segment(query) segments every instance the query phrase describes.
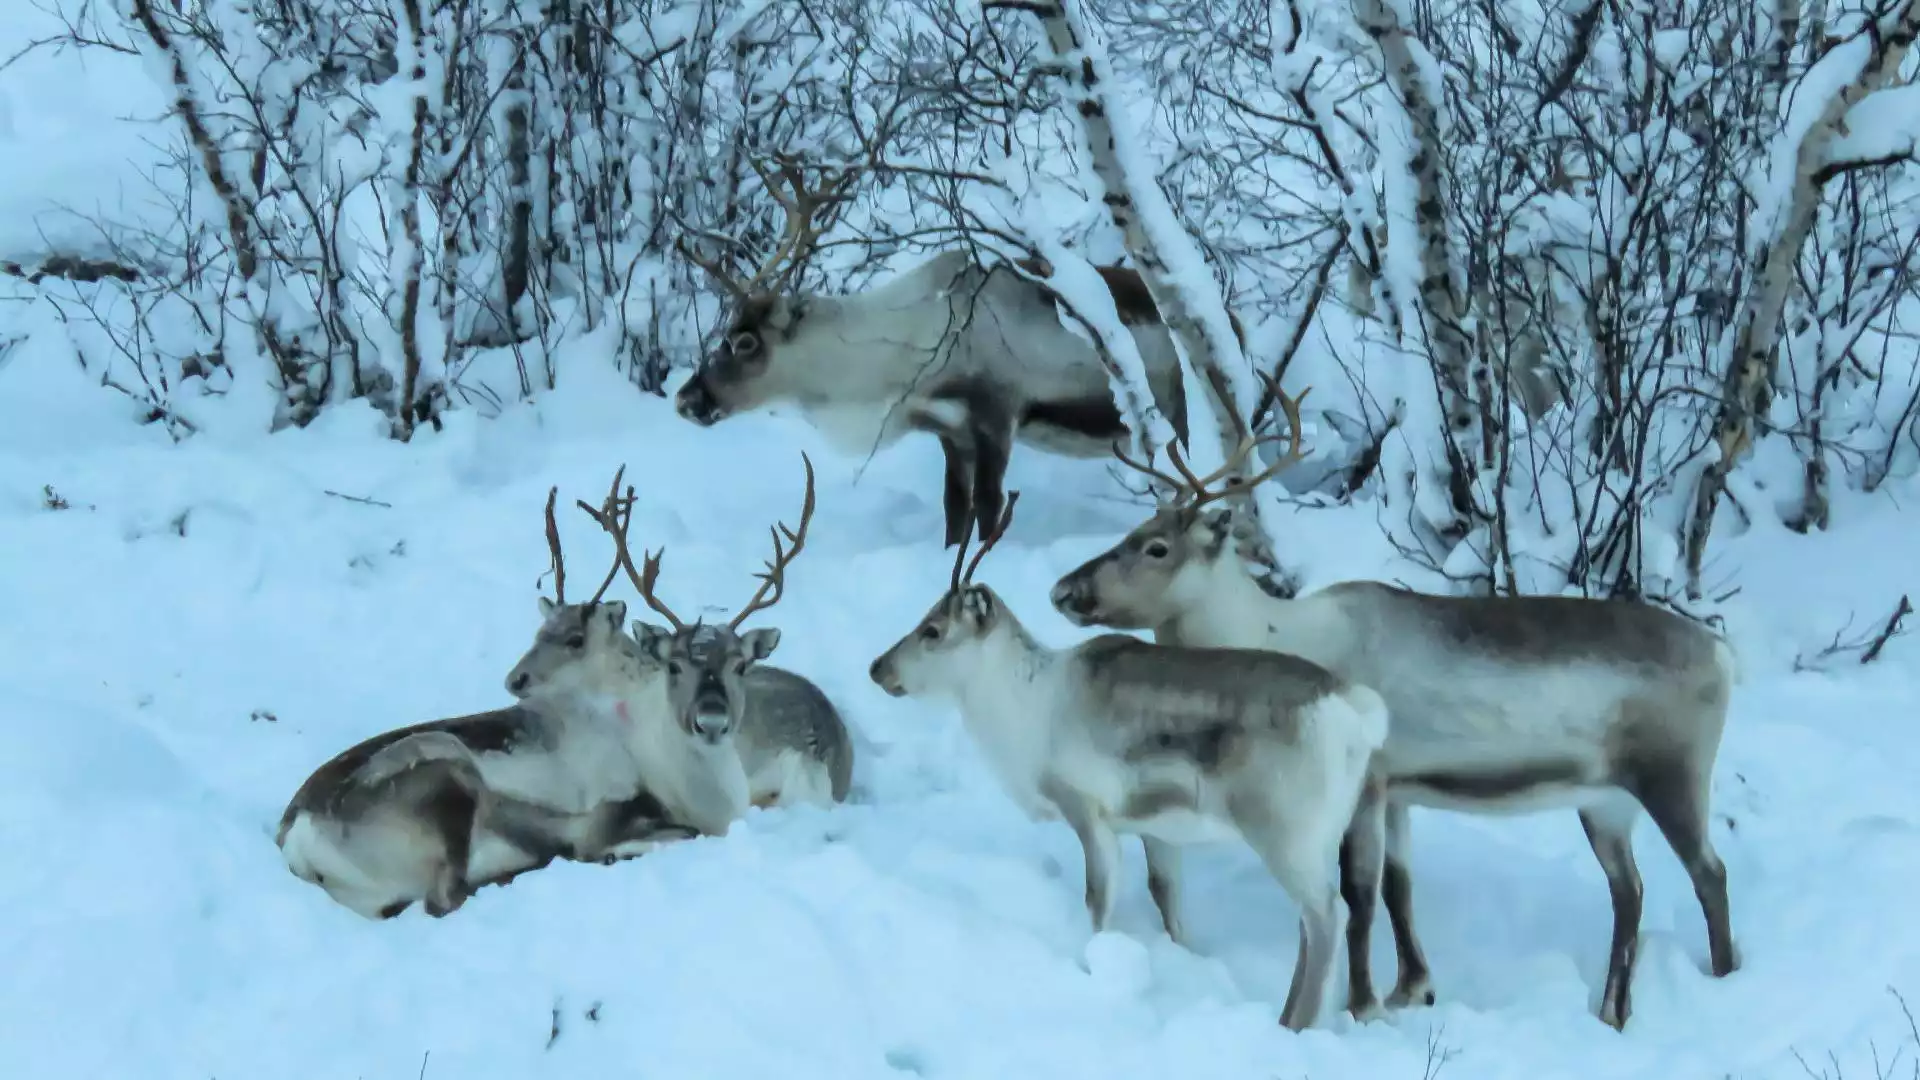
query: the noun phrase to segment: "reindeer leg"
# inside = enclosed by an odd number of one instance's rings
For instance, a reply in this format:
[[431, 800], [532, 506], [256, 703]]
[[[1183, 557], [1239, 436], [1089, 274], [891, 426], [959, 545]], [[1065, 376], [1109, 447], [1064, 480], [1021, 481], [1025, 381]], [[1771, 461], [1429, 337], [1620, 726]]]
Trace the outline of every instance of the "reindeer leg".
[[1161, 914], [1164, 927], [1172, 941], [1185, 947], [1190, 947], [1185, 933], [1177, 886], [1181, 852], [1178, 846], [1153, 837], [1142, 837], [1147, 869], [1149, 892]]
[[663, 805], [651, 794], [643, 792], [634, 797], [605, 804], [600, 809], [591, 850], [582, 851], [577, 857], [584, 861], [597, 861], [605, 865], [641, 856], [666, 843], [700, 836], [699, 831], [671, 822]]
[[1016, 434], [1016, 420], [1011, 412], [990, 401], [976, 401], [972, 412], [971, 431], [975, 452], [972, 484], [974, 508], [980, 541], [985, 542], [993, 532], [1005, 507], [1004, 481]]
[[1630, 988], [1637, 952], [1638, 932], [1643, 906], [1643, 887], [1631, 843], [1631, 832], [1641, 807], [1623, 799], [1618, 803], [1579, 810], [1580, 820], [1608, 882], [1613, 910], [1613, 927], [1609, 961], [1599, 1012], [1601, 1021], [1621, 1031], [1630, 1015]]
[[1411, 893], [1410, 852], [1410, 824], [1407, 806], [1389, 798], [1385, 810], [1385, 853], [1381, 884], [1381, 901], [1387, 912], [1395, 943], [1398, 969], [1397, 985], [1386, 1000], [1390, 1008], [1433, 1004], [1435, 1000], [1429, 966], [1415, 931]]
[[945, 547], [952, 547], [963, 542], [971, 531], [974, 515], [972, 483], [975, 470], [975, 457], [971, 441], [941, 432], [939, 439], [944, 453], [945, 467], [943, 498], [945, 521]]
[[1357, 1021], [1365, 1022], [1380, 1016], [1382, 1011], [1374, 991], [1370, 965], [1370, 932], [1375, 916], [1384, 873], [1385, 837], [1385, 785], [1378, 776], [1369, 776], [1352, 820], [1339, 849], [1340, 892], [1349, 912], [1347, 939], [1349, 984], [1348, 1009]]
[[1041, 794], [1056, 806], [1077, 837], [1083, 849], [1085, 868], [1085, 900], [1093, 930], [1097, 933], [1106, 929], [1113, 916], [1117, 895], [1114, 885], [1120, 863], [1118, 838], [1113, 829], [1084, 798], [1066, 786], [1043, 780]]
[[472, 783], [477, 777], [450, 775], [429, 798], [424, 814], [440, 834], [442, 846], [441, 859], [435, 870], [435, 879], [422, 903], [426, 912], [434, 918], [441, 918], [459, 909], [471, 894], [466, 877], [472, 849], [472, 842], [484, 797], [484, 788]]
[[1708, 770], [1691, 768], [1687, 763], [1654, 758], [1633, 767], [1632, 789], [1687, 871], [1702, 909], [1708, 934], [1711, 973], [1722, 978], [1737, 969], [1739, 960], [1732, 935], [1726, 869], [1708, 837], [1709, 819], [1706, 794], [1709, 786]]

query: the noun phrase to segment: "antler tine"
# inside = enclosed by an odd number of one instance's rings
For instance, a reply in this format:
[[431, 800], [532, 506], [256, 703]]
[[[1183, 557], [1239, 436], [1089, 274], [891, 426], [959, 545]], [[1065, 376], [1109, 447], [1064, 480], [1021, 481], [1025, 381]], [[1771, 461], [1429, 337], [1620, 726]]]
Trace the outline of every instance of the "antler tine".
[[599, 603], [624, 564], [628, 562], [626, 551], [627, 519], [630, 519], [632, 501], [630, 487], [625, 516], [621, 512], [619, 491], [625, 468], [624, 463], [616, 473], [600, 510], [596, 511], [580, 499], [576, 503], [584, 510], [616, 541], [615, 558], [602, 582], [587, 603], [591, 605]]
[[1010, 523], [1019, 495], [1019, 491], [1009, 491], [1004, 508], [993, 530], [983, 541], [981, 547], [977, 549], [960, 580], [962, 584], [970, 583], [974, 573], [983, 558], [998, 542], [1005, 533]]
[[[809, 457], [803, 452], [802, 456], [806, 474], [805, 493], [800, 523], [797, 531], [786, 526], [783, 522], [770, 528], [775, 557], [766, 563], [767, 570], [755, 575], [763, 584], [728, 624], [729, 630], [735, 630], [753, 613], [775, 606], [784, 595], [784, 575], [788, 567], [803, 549], [816, 504], [815, 473]], [[792, 547], [783, 549], [782, 532]]]
[[676, 631], [685, 626], [677, 615], [653, 594], [653, 586], [658, 574], [660, 554], [647, 555], [645, 574], [635, 570], [631, 556], [628, 535], [636, 499], [633, 487], [629, 485], [624, 496], [620, 495], [620, 482], [624, 474], [624, 464], [617, 473], [601, 508], [597, 509], [578, 499], [576, 504], [608, 533], [615, 545], [615, 559], [600, 587], [588, 603], [598, 603], [616, 576], [623, 570], [647, 605], [668, 620]]
[[[1200, 492], [1191, 505], [1196, 506], [1203, 505], [1237, 492], [1248, 490], [1306, 457], [1301, 448], [1302, 424], [1299, 410], [1300, 404], [1310, 392], [1311, 387], [1306, 388], [1296, 397], [1289, 397], [1275, 385], [1271, 385], [1274, 396], [1288, 422], [1289, 428], [1289, 450], [1260, 472], [1243, 480], [1234, 478], [1220, 490]], [[1235, 456], [1235, 465], [1259, 443], [1279, 441], [1279, 436], [1271, 436], [1264, 439], [1245, 441], [1241, 452]]]
[[1119, 441], [1115, 440], [1111, 446], [1112, 451], [1121, 463], [1155, 480], [1172, 487], [1177, 493], [1185, 486], [1182, 481], [1148, 464], [1144, 464], [1134, 459], [1123, 450]]
[[563, 555], [555, 517], [555, 508], [557, 496], [557, 486], [552, 486], [545, 505], [545, 532], [550, 551], [555, 588], [555, 603], [565, 605], [565, 573]]
[[627, 570], [644, 602], [653, 610], [666, 619], [675, 632], [683, 631], [687, 625], [654, 593], [664, 552], [664, 547], [658, 551], [647, 553], [644, 557], [644, 569], [640, 575], [634, 576], [630, 558], [626, 560]]
[[[787, 155], [774, 155], [774, 168], [772, 172], [756, 158], [750, 156], [747, 161], [760, 178], [767, 192], [786, 211], [786, 224], [773, 253], [746, 284], [749, 291], [773, 283], [785, 284], [804, 260], [822, 230], [816, 227], [814, 219], [825, 209], [842, 201], [846, 196], [845, 190], [856, 174], [852, 168], [829, 170], [829, 178], [818, 188], [808, 188], [801, 165]], [[792, 191], [791, 197], [782, 194], [779, 188], [781, 181]]]
[[675, 239], [675, 250], [684, 258], [706, 272], [710, 277], [737, 300], [745, 298], [748, 294], [748, 288], [721, 265], [700, 255], [685, 243], [684, 237]]

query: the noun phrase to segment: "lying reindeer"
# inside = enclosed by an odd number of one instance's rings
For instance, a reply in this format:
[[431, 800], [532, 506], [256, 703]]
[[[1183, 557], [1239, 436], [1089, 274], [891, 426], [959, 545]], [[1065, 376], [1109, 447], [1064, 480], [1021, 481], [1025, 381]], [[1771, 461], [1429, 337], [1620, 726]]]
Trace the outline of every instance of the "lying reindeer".
[[[697, 835], [691, 824], [675, 818], [644, 780], [627, 703], [584, 680], [553, 684], [505, 709], [404, 727], [362, 742], [321, 765], [296, 792], [284, 813], [275, 839], [293, 874], [326, 890], [334, 900], [368, 918], [390, 919], [418, 900], [436, 918], [457, 910], [479, 886], [504, 882], [559, 858], [607, 862], [641, 853], [660, 842]], [[617, 562], [591, 601], [567, 609], [577, 614], [562, 638], [566, 647], [582, 655], [604, 657], [621, 637], [626, 604], [600, 600], [620, 566]], [[549, 652], [554, 628], [549, 618], [528, 657]], [[546, 510], [549, 536], [558, 551], [551, 493]], [[564, 602], [564, 581], [555, 581]]]
[[[786, 211], [786, 230], [769, 259], [745, 282], [682, 247], [731, 297], [730, 325], [724, 339], [675, 394], [680, 415], [706, 427], [743, 412], [790, 403], [837, 446], [850, 453], [871, 454], [918, 430], [938, 437], [946, 460], [943, 499], [947, 547], [971, 534], [976, 516], [982, 538], [1000, 513], [1005, 472], [1016, 441], [1075, 457], [1098, 457], [1128, 432], [1098, 352], [1061, 322], [1059, 292], [1007, 265], [983, 263], [973, 250], [948, 250], [866, 292], [839, 296], [795, 293], [794, 280], [819, 238], [818, 217], [839, 205], [855, 172], [841, 171], [819, 189], [809, 189], [798, 165], [781, 160], [772, 174], [755, 161], [768, 191]], [[1141, 357], [1151, 393], [1180, 442], [1187, 439], [1185, 392], [1179, 355], [1143, 280], [1131, 268], [1097, 267]], [[1026, 259], [1018, 264], [1029, 275], [1052, 276], [1044, 260]]]
[[1385, 800], [1363, 802], [1361, 819], [1385, 816], [1384, 872], [1365, 820], [1342, 850], [1343, 893], [1349, 908], [1350, 1009], [1360, 1018], [1378, 1011], [1367, 960], [1376, 894], [1383, 898], [1396, 943], [1400, 979], [1387, 1004], [1433, 1003], [1429, 969], [1413, 927], [1407, 807], [1421, 805], [1491, 815], [1574, 805], [1609, 884], [1615, 923], [1599, 1018], [1618, 1029], [1626, 1024], [1643, 891], [1630, 840], [1641, 810], [1648, 812], [1691, 876], [1706, 919], [1713, 975], [1724, 976], [1737, 968], [1725, 869], [1708, 836], [1710, 781], [1727, 714], [1734, 664], [1731, 651], [1706, 629], [1678, 615], [1638, 602], [1542, 596], [1433, 596], [1374, 582], [1344, 582], [1289, 600], [1261, 589], [1237, 553], [1253, 518], [1208, 504], [1256, 484], [1300, 457], [1298, 401], [1279, 395], [1294, 434], [1289, 454], [1244, 485], [1211, 488], [1252, 450], [1244, 441], [1228, 467], [1199, 478], [1171, 451], [1180, 479], [1128, 461], [1174, 488], [1175, 498], [1115, 545], [1059, 579], [1051, 594], [1054, 607], [1077, 625], [1155, 631], [1157, 641], [1273, 650], [1302, 657], [1380, 690], [1392, 712], [1391, 734], [1381, 756], [1389, 783]]
[[1170, 937], [1185, 941], [1174, 886], [1179, 844], [1238, 838], [1250, 845], [1302, 911], [1300, 954], [1280, 1022], [1297, 1031], [1315, 1023], [1335, 961], [1336, 905], [1334, 858], [1369, 776], [1371, 757], [1387, 736], [1387, 711], [1378, 695], [1305, 660], [1266, 651], [1156, 645], [1122, 634], [1105, 634], [1061, 650], [1036, 641], [992, 589], [969, 580], [982, 557], [1003, 534], [1018, 493], [1013, 494], [1001, 522], [963, 572], [957, 558], [951, 587], [915, 628], [873, 661], [869, 676], [888, 693], [952, 701], [1010, 795], [1037, 818], [1055, 810], [1072, 827], [1085, 853], [1086, 903], [1095, 931], [1106, 928], [1115, 907], [1119, 833], [1142, 834], [1148, 858], [1150, 888]]
[[781, 632], [769, 627], [738, 634], [746, 618], [779, 602], [787, 568], [803, 548], [815, 504], [814, 471], [803, 453], [808, 479], [799, 530], [779, 526], [761, 588], [727, 625], [684, 624], [655, 592], [662, 553], [646, 556], [644, 572], [635, 570], [627, 541], [632, 502], [596, 510], [580, 504], [614, 540], [618, 560], [643, 599], [673, 625], [671, 630], [635, 620], [632, 638], [618, 631], [597, 638], [580, 630], [593, 617], [588, 610], [541, 601], [545, 623], [536, 644], [508, 677], [508, 689], [516, 695], [537, 695], [558, 686], [613, 695], [636, 704], [636, 733], [649, 784], [676, 818], [719, 836], [752, 805], [830, 804], [844, 801], [851, 785], [853, 742], [839, 713], [815, 684], [791, 671], [759, 663], [777, 647]]

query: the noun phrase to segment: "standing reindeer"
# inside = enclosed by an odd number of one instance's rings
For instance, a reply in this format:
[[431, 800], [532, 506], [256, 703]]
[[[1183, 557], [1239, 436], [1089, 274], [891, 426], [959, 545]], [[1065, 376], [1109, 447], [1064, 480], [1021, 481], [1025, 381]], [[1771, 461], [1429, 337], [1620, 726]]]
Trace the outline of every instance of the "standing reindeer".
[[[697, 835], [687, 822], [674, 816], [645, 782], [628, 701], [588, 678], [550, 681], [505, 709], [413, 725], [373, 737], [342, 752], [316, 770], [295, 793], [282, 817], [275, 840], [293, 874], [324, 889], [334, 900], [368, 918], [390, 919], [418, 900], [436, 918], [456, 910], [482, 884], [500, 883], [559, 858], [608, 862], [642, 852], [663, 841]], [[561, 649], [602, 670], [620, 638], [626, 604], [599, 601], [620, 566], [616, 563], [592, 601], [551, 611], [521, 667]], [[546, 514], [548, 535], [558, 546], [550, 493]]]
[[873, 661], [869, 676], [888, 693], [952, 701], [1011, 797], [1038, 818], [1058, 812], [1074, 830], [1085, 855], [1086, 903], [1094, 930], [1106, 929], [1115, 907], [1119, 833], [1140, 834], [1146, 847], [1150, 888], [1170, 937], [1185, 943], [1175, 889], [1178, 845], [1231, 838], [1248, 843], [1301, 909], [1301, 945], [1281, 1023], [1297, 1031], [1315, 1023], [1335, 959], [1335, 857], [1388, 726], [1386, 707], [1377, 694], [1305, 660], [1267, 651], [1150, 644], [1125, 634], [1105, 634], [1061, 650], [1036, 641], [990, 587], [970, 582], [980, 560], [1004, 532], [1018, 494], [1013, 494], [1000, 522], [963, 573], [957, 557], [951, 587], [914, 629]]
[[[780, 525], [773, 533], [775, 551], [756, 594], [726, 625], [684, 624], [655, 594], [662, 552], [646, 556], [643, 571], [635, 569], [627, 540], [633, 503], [631, 487], [624, 501], [611, 499], [599, 510], [579, 504], [614, 539], [617, 560], [646, 603], [673, 624], [670, 630], [635, 620], [632, 638], [615, 628], [596, 650], [578, 628], [592, 616], [585, 609], [541, 602], [549, 630], [507, 678], [514, 694], [538, 694], [555, 685], [590, 686], [646, 703], [637, 731], [646, 743], [640, 754], [651, 785], [674, 814], [711, 835], [723, 835], [750, 805], [829, 804], [844, 801], [851, 785], [853, 742], [839, 713], [815, 684], [791, 671], [759, 663], [772, 653], [781, 635], [776, 628], [737, 633], [746, 618], [779, 602], [787, 568], [803, 548], [815, 505], [815, 479], [810, 460], [802, 455], [808, 479], [799, 530]], [[556, 567], [562, 567], [557, 539], [552, 537]]]
[[[1396, 943], [1400, 979], [1387, 1004], [1433, 1003], [1429, 969], [1412, 920], [1408, 806], [1419, 805], [1492, 815], [1573, 805], [1610, 886], [1614, 926], [1599, 1018], [1618, 1029], [1628, 1020], [1643, 889], [1631, 845], [1632, 829], [1644, 809], [1688, 871], [1705, 916], [1713, 975], [1724, 976], [1737, 968], [1724, 867], [1708, 836], [1711, 776], [1725, 723], [1734, 671], [1732, 652], [1710, 632], [1678, 615], [1638, 602], [1539, 596], [1435, 596], [1374, 582], [1342, 582], [1291, 600], [1262, 591], [1236, 552], [1252, 517], [1212, 505], [1300, 458], [1298, 402], [1280, 396], [1293, 432], [1289, 454], [1246, 484], [1212, 488], [1229, 470], [1196, 477], [1171, 450], [1179, 480], [1130, 461], [1176, 490], [1174, 498], [1117, 544], [1059, 579], [1050, 596], [1056, 609], [1079, 626], [1153, 630], [1158, 641], [1266, 649], [1296, 655], [1379, 690], [1392, 710], [1391, 733], [1381, 756], [1387, 780], [1385, 797], [1364, 799], [1354, 833], [1342, 847], [1342, 890], [1349, 908], [1350, 1007], [1358, 1018], [1377, 1011], [1368, 965], [1368, 944], [1376, 893], [1384, 900]], [[1372, 845], [1372, 818], [1385, 819], [1384, 869]], [[1252, 447], [1243, 442], [1232, 460], [1241, 461]]]
[[[786, 212], [786, 228], [771, 257], [744, 283], [682, 246], [681, 253], [708, 272], [729, 294], [732, 310], [727, 335], [675, 394], [678, 413], [704, 427], [739, 413], [790, 402], [842, 450], [871, 453], [915, 431], [935, 434], [944, 450], [945, 545], [953, 546], [972, 533], [976, 517], [982, 538], [1001, 512], [1005, 471], [1015, 441], [1075, 457], [1099, 457], [1128, 432], [1097, 351], [1061, 323], [1059, 293], [1005, 265], [985, 265], [969, 250], [948, 250], [864, 293], [831, 297], [793, 291], [796, 276], [818, 240], [817, 216], [843, 202], [855, 172], [840, 171], [819, 188], [810, 190], [797, 163], [781, 159], [777, 178], [755, 161], [767, 188]], [[1181, 442], [1187, 439], [1185, 392], [1179, 355], [1143, 280], [1135, 271], [1115, 266], [1098, 268], [1145, 364], [1150, 391]], [[1043, 262], [1029, 258], [1018, 264], [1036, 276], [1051, 273]]]

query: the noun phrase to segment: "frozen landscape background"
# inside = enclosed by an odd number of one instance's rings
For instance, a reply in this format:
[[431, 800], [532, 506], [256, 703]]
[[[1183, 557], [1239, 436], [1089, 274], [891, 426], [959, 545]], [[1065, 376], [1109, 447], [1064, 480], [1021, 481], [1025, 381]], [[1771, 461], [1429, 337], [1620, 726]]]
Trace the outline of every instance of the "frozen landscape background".
[[[182, 143], [165, 60], [112, 5], [50, 0], [0, 11], [1, 150], [0, 441], [0, 1077], [110, 1078], [1017, 1077], [1891, 1077], [1920, 1075], [1920, 933], [1910, 924], [1920, 880], [1920, 653], [1899, 633], [1859, 661], [1920, 580], [1912, 539], [1915, 496], [1914, 56], [1871, 82], [1887, 31], [1920, 26], [1920, 3], [1809, 7], [1753, 141], [1720, 179], [1750, 200], [1722, 216], [1783, 237], [1811, 170], [1819, 205], [1790, 265], [1770, 422], [1727, 479], [1697, 599], [1686, 596], [1686, 509], [1707, 461], [1701, 446], [1642, 416], [1645, 481], [1609, 489], [1604, 466], [1577, 483], [1598, 347], [1562, 357], [1576, 391], [1534, 417], [1516, 402], [1483, 488], [1511, 498], [1505, 557], [1436, 525], [1439, 415], [1422, 336], [1395, 341], [1360, 309], [1421, 310], [1407, 150], [1387, 119], [1356, 196], [1288, 177], [1213, 191], [1173, 165], [1186, 138], [1237, 139], [1229, 119], [1196, 120], [1208, 72], [1267, 88], [1248, 107], [1387, 116], [1378, 79], [1343, 98], [1326, 84], [1367, 17], [1404, 19], [1423, 78], [1470, 68], [1469, 7], [1206, 4], [1221, 35], [1255, 18], [1266, 63], [1181, 55], [1106, 4], [1075, 9], [1111, 48], [1129, 169], [1156, 154], [1168, 202], [1141, 201], [1185, 293], [1222, 296], [1169, 234], [1196, 235], [1237, 274], [1228, 300], [1249, 326], [1247, 361], [1313, 389], [1305, 439], [1316, 453], [1262, 509], [1278, 555], [1306, 588], [1371, 577], [1442, 592], [1512, 572], [1529, 592], [1606, 591], [1622, 580], [1722, 622], [1743, 666], [1712, 792], [1744, 967], [1724, 981], [1705, 976], [1705, 930], [1687, 878], [1649, 824], [1637, 836], [1647, 901], [1631, 1024], [1617, 1033], [1594, 1018], [1610, 921], [1605, 883], [1571, 812], [1493, 819], [1415, 811], [1415, 898], [1440, 1002], [1364, 1026], [1332, 1008], [1305, 1034], [1276, 1025], [1297, 948], [1295, 909], [1249, 852], [1222, 847], [1188, 858], [1183, 885], [1196, 952], [1165, 938], [1129, 842], [1118, 932], [1089, 934], [1078, 847], [1065, 825], [1029, 823], [1001, 793], [952, 713], [882, 695], [865, 671], [946, 586], [935, 442], [917, 436], [867, 458], [835, 450], [794, 415], [752, 415], [703, 430], [669, 404], [719, 299], [648, 236], [648, 199], [717, 161], [731, 123], [806, 153], [846, 135], [821, 88], [953, 47], [908, 32], [996, 20], [1013, 36], [1026, 15], [920, 2], [798, 34], [799, 5], [634, 4], [607, 36], [632, 63], [675, 39], [712, 50], [716, 102], [683, 160], [664, 161], [671, 85], [624, 104], [623, 141], [574, 139], [568, 177], [620, 156], [640, 175], [632, 216], [582, 242], [577, 204], [542, 194], [543, 228], [582, 246], [513, 309], [453, 298], [454, 335], [425, 311], [417, 428], [397, 439], [407, 355], [389, 317], [414, 255], [438, 267], [437, 209], [409, 249], [386, 185], [407, 144], [410, 86], [401, 74], [350, 72], [351, 33], [406, 12], [311, 4], [343, 33], [296, 38], [265, 4], [182, 5], [223, 29], [228, 68], [194, 52], [200, 101], [231, 85], [310, 105], [285, 130], [313, 167], [273, 162], [252, 206], [280, 288], [211, 284], [181, 268], [229, 260], [205, 174], [169, 167]], [[662, 592], [684, 614], [744, 602], [773, 521], [796, 514], [805, 450], [819, 471], [819, 514], [771, 623], [785, 631], [775, 661], [819, 682], [857, 733], [855, 796], [835, 810], [754, 811], [732, 831], [610, 867], [561, 864], [479, 894], [451, 918], [365, 922], [287, 872], [271, 839], [286, 798], [318, 763], [385, 728], [504, 704], [504, 674], [532, 638], [548, 558], [539, 514], [549, 486], [593, 502], [622, 463], [636, 486], [635, 543], [667, 548]], [[1598, 33], [1575, 97], [1662, 57], [1666, 152], [1684, 157], [1686, 95], [1739, 95], [1728, 71], [1762, 64], [1780, 11], [1624, 3], [1586, 5], [1487, 4], [1554, 61]], [[1014, 528], [979, 571], [1049, 643], [1075, 639], [1045, 591], [1148, 512], [1105, 464], [1021, 449], [1008, 479], [1023, 495]], [[897, 171], [844, 220], [847, 233], [893, 227], [889, 271], [927, 257], [899, 236], [945, 216], [1113, 261], [1125, 252], [1088, 179], [948, 196]], [[1593, 240], [1594, 249], [1666, 267], [1628, 302], [1600, 289], [1476, 302], [1488, 311], [1695, 312], [1718, 282], [1737, 307], [1768, 286], [1768, 242], [1720, 236], [1672, 206], [1657, 227], [1696, 267]], [[364, 352], [321, 356], [318, 393], [292, 393], [255, 330], [322, 325], [308, 243], [285, 207], [353, 161], [372, 178], [336, 210], [355, 289], [339, 305]], [[1592, 176], [1562, 192], [1506, 193], [1514, 267], [1567, 286], [1566, 237], [1634, 199]], [[1314, 201], [1354, 227], [1342, 259], [1364, 260], [1376, 221], [1395, 222], [1357, 294], [1247, 209], [1264, 206], [1315, 236]], [[1711, 334], [1620, 319], [1637, 378], [1692, 350], [1712, 372], [1734, 371], [1742, 314]], [[1087, 173], [1086, 152], [1028, 156], [926, 141], [904, 126], [896, 164]], [[510, 128], [515, 100], [550, 126], [552, 101], [495, 53], [474, 66], [507, 90], [477, 107], [481, 134]], [[1631, 559], [1569, 575], [1568, 541], [1620, 504], [1635, 524]], [[1448, 91], [1449, 165], [1515, 134], [1471, 110], [1501, 98]], [[604, 567], [600, 531], [576, 511], [559, 518], [576, 582]], [[471, 13], [544, 56], [536, 6], [499, 1]], [[854, 244], [825, 252], [816, 275], [837, 290], [879, 279]], [[475, 247], [458, 267], [463, 288], [498, 291], [507, 254]], [[141, 269], [138, 283], [38, 274], [61, 256]], [[1009, 127], [1032, 145], [1073, 135], [1049, 100]], [[1697, 26], [1761, 28], [1722, 59], [1686, 48]], [[748, 102], [746, 71], [789, 87], [799, 121]], [[317, 121], [300, 75], [359, 81]], [[245, 178], [246, 109], [209, 110]], [[1651, 121], [1613, 144], [1660, 174]], [[483, 177], [473, 187], [488, 213], [511, 211], [514, 193]], [[1484, 236], [1461, 227], [1453, 259], [1477, 268]], [[1381, 461], [1354, 491], [1340, 486], [1372, 444]], [[600, 244], [626, 290], [583, 270]], [[1463, 170], [1450, 212], [1466, 215], [1479, 182]], [[1382, 921], [1373, 946], [1382, 983], [1394, 955]], [[860, 33], [874, 42], [863, 70], [843, 46]], [[1203, 32], [1155, 8], [1193, 50]], [[1830, 466], [1812, 500], [1808, 461]]]

